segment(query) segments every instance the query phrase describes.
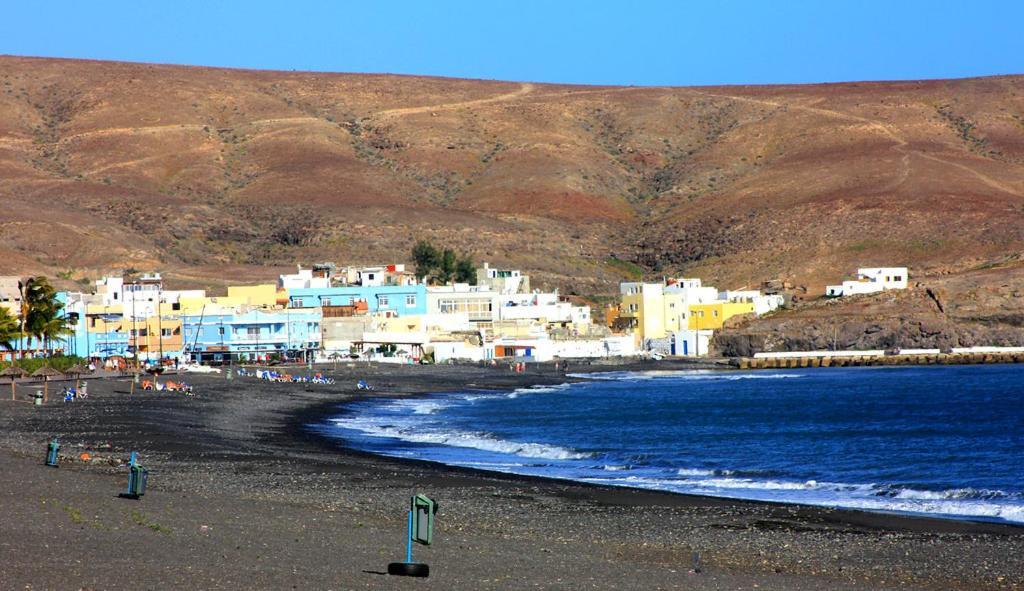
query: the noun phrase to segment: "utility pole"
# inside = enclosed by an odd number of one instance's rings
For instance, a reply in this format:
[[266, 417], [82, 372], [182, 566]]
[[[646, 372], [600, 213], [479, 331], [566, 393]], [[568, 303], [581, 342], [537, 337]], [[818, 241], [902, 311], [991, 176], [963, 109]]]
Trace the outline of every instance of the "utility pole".
[[91, 349], [89, 341], [89, 325], [88, 304], [84, 304], [85, 324], [85, 333], [86, 355], [86, 359], [91, 362]]
[[158, 296], [157, 300], [158, 314], [158, 331], [159, 335], [158, 339], [159, 347], [159, 357], [161, 365], [163, 364], [164, 354], [162, 338], [162, 303], [161, 299], [162, 297], [160, 287], [158, 285]]
[[260, 360], [260, 348], [259, 344], [261, 328], [260, 329], [258, 311], [254, 311], [255, 324], [256, 330], [256, 339], [255, 350], [256, 360], [258, 364]]
[[138, 348], [138, 336], [136, 320], [136, 299], [134, 290], [132, 290], [132, 306], [131, 310], [132, 322], [132, 342], [134, 363], [136, 376], [137, 376], [139, 367]]

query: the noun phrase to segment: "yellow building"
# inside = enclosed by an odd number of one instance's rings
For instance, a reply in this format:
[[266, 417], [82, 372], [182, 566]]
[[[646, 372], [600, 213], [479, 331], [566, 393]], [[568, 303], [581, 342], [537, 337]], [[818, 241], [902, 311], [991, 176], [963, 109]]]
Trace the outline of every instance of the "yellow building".
[[136, 321], [134, 329], [139, 332], [136, 338], [132, 332], [132, 324], [130, 320], [124, 321], [123, 331], [129, 334], [129, 345], [138, 344], [138, 356], [143, 359], [159, 359], [162, 352], [165, 356], [171, 352], [178, 352], [182, 350], [183, 346], [182, 323], [179, 317], [165, 316], [163, 317], [152, 316], [142, 320]]
[[121, 304], [106, 306], [98, 304], [88, 304], [86, 307], [87, 325], [88, 332], [108, 332], [120, 330], [121, 318], [123, 313]]
[[659, 283], [630, 283], [621, 283], [620, 289], [621, 295], [618, 325], [623, 328], [631, 328], [640, 340], [663, 338], [684, 328], [687, 314], [684, 295], [680, 293], [666, 292], [663, 285]]
[[[277, 306], [280, 300], [278, 289], [276, 284], [262, 284], [258, 285], [229, 286], [227, 290], [227, 297], [233, 300], [237, 298], [242, 299], [250, 306], [264, 308], [273, 308]], [[287, 302], [287, 295], [282, 298]]]
[[235, 309], [248, 304], [248, 298], [240, 296], [231, 297], [227, 296], [208, 297], [205, 296], [201, 297], [184, 297], [179, 300], [180, 309], [178, 312], [182, 315], [198, 315], [204, 313], [214, 313], [215, 310], [226, 309]]
[[743, 314], [754, 313], [754, 304], [749, 302], [735, 302], [721, 301], [713, 303], [693, 304], [689, 306], [689, 317], [688, 328], [692, 330], [704, 330], [709, 329], [716, 330], [722, 328], [725, 321], [734, 316]]

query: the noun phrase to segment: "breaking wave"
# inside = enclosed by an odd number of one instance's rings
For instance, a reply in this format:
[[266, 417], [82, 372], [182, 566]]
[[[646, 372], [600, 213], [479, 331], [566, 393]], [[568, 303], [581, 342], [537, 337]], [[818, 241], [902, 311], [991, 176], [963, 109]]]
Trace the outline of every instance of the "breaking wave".
[[412, 443], [431, 444], [509, 454], [527, 458], [540, 458], [552, 460], [586, 459], [590, 454], [579, 452], [566, 447], [530, 442], [519, 442], [501, 439], [485, 432], [443, 431], [384, 423], [376, 419], [350, 418], [342, 418], [331, 421], [338, 427], [355, 430], [372, 437], [390, 438]]
[[641, 381], [658, 380], [725, 381], [776, 379], [788, 379], [804, 377], [804, 374], [784, 373], [773, 373], [766, 371], [743, 373], [730, 370], [650, 370], [648, 371], [621, 371], [582, 373], [571, 373], [566, 376], [579, 379], [623, 381]]

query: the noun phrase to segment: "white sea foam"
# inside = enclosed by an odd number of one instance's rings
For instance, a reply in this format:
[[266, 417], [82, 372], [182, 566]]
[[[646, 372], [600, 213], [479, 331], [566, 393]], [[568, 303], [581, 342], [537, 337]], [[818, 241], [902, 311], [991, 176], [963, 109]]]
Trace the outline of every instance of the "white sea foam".
[[[600, 484], [665, 490], [714, 496], [901, 513], [963, 518], [992, 519], [1024, 523], [1024, 506], [1019, 501], [1023, 495], [988, 489], [952, 489], [941, 491], [927, 491], [875, 485], [811, 481], [802, 482], [771, 479], [760, 480], [745, 478], [698, 478], [710, 471], [696, 470], [680, 470], [679, 475], [686, 477], [699, 477], [679, 479], [635, 476], [617, 477], [588, 477], [580, 480]], [[880, 489], [886, 492], [880, 496]]]
[[403, 426], [400, 421], [390, 421], [386, 418], [369, 419], [345, 417], [331, 421], [336, 425], [343, 428], [356, 430], [373, 437], [383, 437], [397, 439], [408, 442], [441, 445], [454, 447], [469, 448], [514, 455], [522, 457], [557, 460], [583, 459], [591, 455], [564, 447], [539, 443], [510, 441], [498, 438], [491, 434], [482, 432], [444, 431], [423, 427]]
[[995, 519], [1024, 523], [1024, 505], [983, 501], [887, 499], [872, 499], [852, 498], [833, 503], [814, 503], [869, 510], [959, 517]]
[[679, 469], [676, 473], [680, 476], [712, 476], [715, 472], [710, 470], [696, 469]]
[[668, 379], [698, 381], [730, 381], [754, 379], [788, 379], [804, 377], [805, 374], [757, 372], [746, 373], [724, 370], [649, 370], [647, 371], [633, 371], [578, 373], [569, 374], [567, 376], [582, 379], [620, 381], [644, 381], [656, 379]]

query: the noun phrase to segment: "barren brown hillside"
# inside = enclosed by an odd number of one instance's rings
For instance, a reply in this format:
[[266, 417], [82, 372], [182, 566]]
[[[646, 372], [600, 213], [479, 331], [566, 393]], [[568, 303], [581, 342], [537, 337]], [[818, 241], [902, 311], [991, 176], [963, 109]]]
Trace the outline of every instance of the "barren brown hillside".
[[254, 71], [0, 56], [0, 272], [43, 272], [81, 278], [119, 267], [160, 268], [178, 282], [216, 284], [228, 280], [272, 277], [277, 268], [301, 259], [370, 262], [404, 260], [416, 238], [445, 242], [485, 260], [528, 268], [541, 283], [587, 294], [605, 294], [637, 264], [652, 277], [672, 273], [696, 274], [724, 288], [781, 278], [814, 293], [863, 264], [906, 264], [917, 281], [939, 282], [998, 265], [1005, 273], [971, 275], [988, 287], [1018, 276], [1024, 239], [1024, 77], [766, 87], [639, 88], [587, 87], [398, 76]]

